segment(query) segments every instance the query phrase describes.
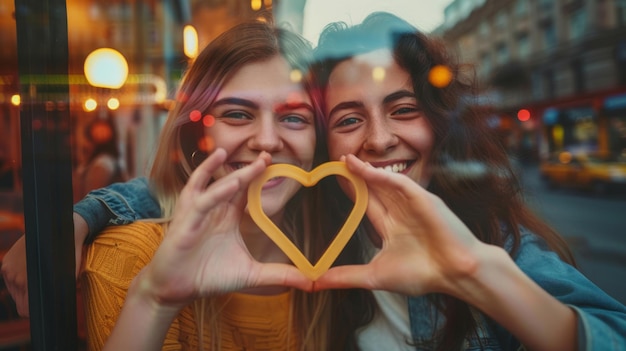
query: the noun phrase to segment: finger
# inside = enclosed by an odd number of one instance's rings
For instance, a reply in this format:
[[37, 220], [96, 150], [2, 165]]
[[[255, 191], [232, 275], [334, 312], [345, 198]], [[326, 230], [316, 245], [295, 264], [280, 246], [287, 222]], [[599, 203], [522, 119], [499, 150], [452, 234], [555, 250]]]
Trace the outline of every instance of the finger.
[[[381, 187], [378, 182], [370, 180], [372, 179], [371, 172], [377, 170], [369, 164], [362, 161], [353, 155], [349, 155], [349, 161], [348, 157], [342, 156], [351, 172], [358, 174], [365, 180], [368, 188], [368, 201], [366, 211], [368, 218], [372, 219], [379, 218], [381, 214], [385, 214], [388, 210], [387, 205], [387, 201], [384, 200], [389, 197], [390, 189], [387, 187]], [[362, 176], [366, 173], [370, 175], [367, 177]]]
[[236, 193], [231, 201], [242, 211], [244, 211], [247, 204], [247, 191], [251, 182], [259, 176], [271, 163], [271, 155], [266, 152], [261, 152], [257, 158], [254, 163], [247, 167], [246, 168], [250, 167], [250, 169], [245, 169], [246, 173], [242, 175], [240, 179], [241, 183], [241, 189]]
[[242, 200], [245, 196], [245, 191], [252, 180], [264, 171], [267, 166], [267, 159], [263, 157], [259, 157], [249, 165], [234, 172], [210, 185], [196, 200], [201, 211], [207, 211], [222, 202], [232, 202], [242, 209], [245, 205]]
[[369, 270], [368, 265], [347, 265], [343, 266], [332, 267], [318, 279], [314, 283], [313, 290], [318, 291], [328, 289], [363, 288], [368, 289], [377, 289], [374, 283], [371, 279], [371, 273]]
[[26, 292], [25, 294], [21, 295], [20, 296], [16, 302], [16, 308], [18, 313], [20, 317], [28, 318], [29, 316], [29, 306], [28, 293]]
[[291, 287], [306, 291], [312, 291], [313, 287], [313, 282], [302, 274], [296, 267], [288, 264], [276, 263], [258, 263], [259, 269], [256, 282], [254, 283], [255, 287], [268, 286], [284, 286]]
[[17, 308], [17, 311], [20, 316], [28, 316], [28, 291], [26, 286], [16, 286], [14, 282], [11, 284], [7, 283], [7, 289], [10, 295], [14, 301]]
[[393, 183], [393, 176], [397, 176], [397, 174], [385, 171], [381, 169], [377, 169], [370, 164], [364, 162], [355, 156], [353, 155], [347, 155], [346, 160], [346, 164], [349, 170], [354, 173], [358, 174], [370, 185], [377, 185], [381, 182], [388, 183]]
[[213, 173], [217, 169], [223, 164], [227, 156], [226, 150], [219, 148], [213, 152], [194, 170], [186, 184], [185, 188], [199, 191], [205, 189], [207, 185], [212, 177]]
[[422, 200], [426, 199], [429, 193], [417, 183], [410, 178], [402, 174], [394, 173], [375, 168], [368, 163], [365, 163], [353, 155], [348, 155], [346, 159], [346, 164], [351, 171], [360, 175], [365, 181], [374, 194], [378, 194], [382, 198], [388, 199], [390, 205], [398, 195], [408, 201], [423, 199]]

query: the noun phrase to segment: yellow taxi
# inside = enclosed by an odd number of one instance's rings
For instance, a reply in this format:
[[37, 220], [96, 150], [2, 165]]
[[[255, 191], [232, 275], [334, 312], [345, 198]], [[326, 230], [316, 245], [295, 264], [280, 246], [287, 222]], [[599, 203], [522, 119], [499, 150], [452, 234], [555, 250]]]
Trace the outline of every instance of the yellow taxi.
[[573, 187], [592, 191], [599, 194], [605, 193], [611, 189], [626, 189], [626, 160], [604, 157], [598, 155], [581, 153], [575, 154], [566, 151], [551, 154], [547, 159], [540, 161], [540, 174], [543, 180], [551, 187]]

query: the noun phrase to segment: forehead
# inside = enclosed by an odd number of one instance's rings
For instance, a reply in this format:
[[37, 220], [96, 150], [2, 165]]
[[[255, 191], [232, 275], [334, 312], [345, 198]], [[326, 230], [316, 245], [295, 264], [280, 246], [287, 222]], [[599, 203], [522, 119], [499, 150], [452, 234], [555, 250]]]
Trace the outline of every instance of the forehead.
[[366, 95], [372, 95], [400, 89], [413, 90], [410, 75], [396, 63], [390, 51], [388, 50], [379, 50], [368, 53], [359, 55], [343, 61], [336, 66], [331, 73], [328, 81], [327, 94], [327, 99], [332, 100], [339, 100], [351, 99], [353, 94]]
[[293, 70], [285, 59], [278, 55], [267, 60], [249, 63], [240, 68], [223, 86], [218, 95], [218, 99], [222, 97], [235, 95], [242, 98], [261, 99], [284, 100], [288, 98], [297, 97], [304, 98], [306, 94], [305, 90], [299, 79], [298, 72]]

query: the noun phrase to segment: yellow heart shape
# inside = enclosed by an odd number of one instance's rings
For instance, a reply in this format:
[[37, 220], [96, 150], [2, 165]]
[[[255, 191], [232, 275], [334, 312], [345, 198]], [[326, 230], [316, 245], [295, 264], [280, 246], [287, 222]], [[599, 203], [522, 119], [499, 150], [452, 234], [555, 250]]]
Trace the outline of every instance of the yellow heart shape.
[[[272, 164], [250, 184], [248, 191], [248, 207], [251, 217], [255, 222], [278, 247], [285, 253], [302, 273], [311, 280], [315, 280], [328, 270], [350, 239], [365, 213], [367, 205], [368, 190], [364, 181], [348, 170], [344, 162], [335, 161], [322, 164], [310, 172], [289, 164]], [[315, 265], [311, 264], [298, 248], [267, 216], [262, 209], [261, 196], [262, 187], [270, 179], [276, 177], [289, 177], [308, 187], [314, 186], [320, 180], [331, 175], [341, 175], [350, 181], [355, 189], [355, 204], [346, 221], [327, 249]]]

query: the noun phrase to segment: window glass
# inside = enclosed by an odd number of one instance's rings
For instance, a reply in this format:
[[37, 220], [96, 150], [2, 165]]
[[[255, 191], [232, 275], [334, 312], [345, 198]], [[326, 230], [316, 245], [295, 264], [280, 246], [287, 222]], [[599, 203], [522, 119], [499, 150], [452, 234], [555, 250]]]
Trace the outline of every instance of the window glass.
[[[626, 0], [569, 1], [537, 0], [493, 1], [481, 0], [174, 0], [51, 0], [47, 15], [66, 11], [68, 28], [34, 38], [37, 46], [41, 40], [41, 57], [35, 57], [43, 73], [25, 77], [20, 71], [18, 34], [16, 19], [32, 0], [0, 0], [0, 218], [18, 218], [9, 230], [0, 230], [0, 258], [24, 231], [24, 183], [33, 173], [25, 174], [23, 161], [34, 157], [23, 150], [22, 132], [33, 126], [22, 123], [31, 106], [37, 104], [60, 112], [59, 125], [71, 125], [69, 139], [62, 147], [67, 149], [71, 163], [67, 182], [71, 178], [72, 202], [79, 201], [91, 190], [111, 183], [149, 175], [162, 129], [179, 96], [175, 92], [182, 78], [203, 48], [225, 31], [246, 20], [271, 21], [304, 37], [315, 47], [321, 32], [330, 22], [341, 21], [354, 26], [374, 11], [386, 11], [403, 18], [425, 33], [438, 38], [460, 64], [457, 72], [444, 71], [444, 78], [464, 80], [478, 78], [471, 101], [481, 108], [494, 109], [492, 132], [502, 140], [514, 163], [522, 163], [524, 182], [537, 180], [534, 191], [560, 198], [565, 204], [577, 204], [571, 197], [588, 199], [589, 194], [580, 188], [552, 193], [538, 181], [541, 161], [557, 152], [594, 151], [622, 161], [626, 158], [626, 39], [620, 35], [626, 26]], [[603, 228], [596, 237], [571, 239], [574, 243], [599, 241], [598, 248], [624, 246], [624, 237], [610, 236], [624, 227], [607, 214], [610, 229], [593, 222], [587, 228]], [[104, 183], [87, 183], [98, 148], [108, 141], [116, 151], [109, 157], [110, 175]], [[64, 49], [46, 41], [56, 36], [62, 44], [67, 36], [68, 50], [62, 73], [54, 73], [53, 62], [44, 60], [46, 55]], [[622, 285], [616, 288], [605, 278], [596, 278], [593, 272], [610, 270], [614, 268], [586, 263], [589, 274], [612, 294], [625, 291], [626, 276], [620, 276]], [[37, 33], [34, 28], [46, 25], [47, 16], [34, 16], [30, 30], [26, 25], [19, 37], [25, 38]], [[612, 201], [606, 208], [623, 208], [625, 195], [616, 191], [603, 194]], [[42, 98], [55, 85], [67, 86], [67, 93], [58, 98]], [[567, 231], [576, 229], [564, 218], [557, 229]], [[582, 206], [569, 208], [569, 213], [594, 212]], [[530, 110], [526, 120], [518, 119], [517, 110]], [[42, 130], [58, 126], [52, 122], [48, 125], [34, 125]], [[52, 173], [44, 176], [57, 180], [61, 178]], [[382, 80], [385, 72], [375, 71]], [[171, 155], [173, 163], [181, 155]], [[71, 206], [67, 203], [66, 212], [71, 214]], [[626, 302], [626, 296], [618, 296], [621, 302]], [[619, 178], [612, 167], [612, 177]]]
[[580, 8], [575, 11], [570, 15], [569, 20], [569, 30], [571, 39], [578, 39], [582, 37], [587, 29], [587, 18], [588, 14], [585, 8]]

